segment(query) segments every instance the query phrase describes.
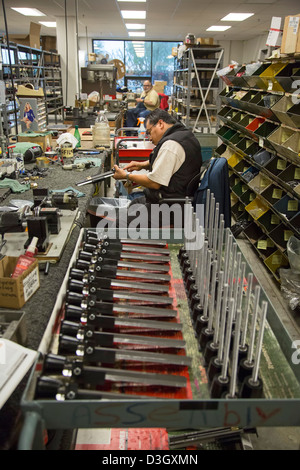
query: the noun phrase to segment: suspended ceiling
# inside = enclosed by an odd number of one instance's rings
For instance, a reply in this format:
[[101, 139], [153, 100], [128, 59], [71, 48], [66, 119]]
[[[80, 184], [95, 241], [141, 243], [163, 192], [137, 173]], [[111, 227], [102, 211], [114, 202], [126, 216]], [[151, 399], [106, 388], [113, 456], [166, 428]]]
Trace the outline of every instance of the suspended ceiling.
[[[147, 15], [145, 22], [146, 26], [146, 40], [161, 40], [182, 41], [189, 32], [198, 37], [213, 37], [217, 40], [248, 40], [260, 35], [268, 33], [273, 15], [283, 18], [288, 15], [294, 15], [300, 13], [300, 7], [299, 0], [217, 0], [209, 3], [205, 0], [149, 0], [145, 3], [118, 2], [117, 0], [77, 0], [77, 16], [79, 36], [85, 36], [102, 39], [130, 39], [124, 22], [138, 23], [143, 20], [123, 20], [120, 10], [141, 10], [146, 9]], [[76, 16], [76, 0], [4, 0], [8, 32], [10, 34], [28, 34], [30, 22], [46, 21], [55, 21], [57, 17], [64, 17], [66, 11], [68, 17]], [[40, 9], [47, 17], [26, 17], [12, 10], [11, 7], [28, 7]], [[230, 12], [241, 13], [254, 13], [253, 16], [242, 22], [225, 22], [220, 20]], [[223, 25], [226, 24], [232, 27], [224, 32], [207, 32], [207, 28], [213, 25]], [[56, 36], [56, 29], [42, 26], [41, 35]], [[3, 8], [1, 3], [0, 18], [0, 33], [5, 35], [5, 26]]]

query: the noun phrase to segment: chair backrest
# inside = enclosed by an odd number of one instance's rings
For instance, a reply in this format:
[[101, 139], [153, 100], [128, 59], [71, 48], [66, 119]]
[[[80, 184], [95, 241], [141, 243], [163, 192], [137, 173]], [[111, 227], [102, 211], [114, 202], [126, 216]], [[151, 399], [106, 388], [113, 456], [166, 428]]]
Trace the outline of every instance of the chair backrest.
[[192, 178], [187, 187], [186, 196], [193, 198], [196, 192], [207, 169], [209, 165], [209, 161], [205, 161], [202, 165], [199, 173]]
[[209, 166], [202, 179], [200, 184], [196, 190], [193, 201], [194, 208], [200, 204], [206, 206], [207, 190], [209, 189], [211, 194], [214, 194], [215, 202], [219, 204], [219, 213], [224, 215], [225, 227], [231, 227], [231, 210], [230, 191], [228, 165], [227, 160], [223, 157], [210, 160]]

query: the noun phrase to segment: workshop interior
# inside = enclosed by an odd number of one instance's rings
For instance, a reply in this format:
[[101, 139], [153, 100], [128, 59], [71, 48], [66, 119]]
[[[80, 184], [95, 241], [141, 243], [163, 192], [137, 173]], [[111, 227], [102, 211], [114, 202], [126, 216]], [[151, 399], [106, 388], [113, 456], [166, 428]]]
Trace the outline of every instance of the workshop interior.
[[[138, 451], [170, 455], [185, 452], [190, 460], [203, 450], [300, 450], [300, 24], [299, 1], [289, 0], [206, 2], [199, 0], [64, 0], [32, 1], [0, 0], [0, 450], [73, 450]], [[156, 225], [137, 223], [130, 217], [131, 211], [151, 209], [129, 198], [139, 187], [128, 178], [114, 179], [115, 165], [122, 169], [132, 161], [147, 162], [156, 150], [147, 121], [141, 116], [133, 127], [127, 125], [128, 116], [136, 106], [147, 80], [158, 97], [158, 107], [191, 131], [201, 146], [201, 170], [187, 187], [185, 198], [161, 199], [156, 206], [162, 215]]]

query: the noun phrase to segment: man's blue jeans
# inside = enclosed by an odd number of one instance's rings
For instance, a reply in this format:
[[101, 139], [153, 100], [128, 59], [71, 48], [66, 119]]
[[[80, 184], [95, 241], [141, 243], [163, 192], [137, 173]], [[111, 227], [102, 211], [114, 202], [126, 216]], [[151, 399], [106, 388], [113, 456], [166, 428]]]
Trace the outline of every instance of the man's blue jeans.
[[125, 127], [137, 127], [137, 121], [139, 117], [144, 117], [144, 118], [150, 114], [150, 111], [146, 109], [146, 108], [143, 103], [139, 103], [136, 107], [131, 109], [127, 110]]

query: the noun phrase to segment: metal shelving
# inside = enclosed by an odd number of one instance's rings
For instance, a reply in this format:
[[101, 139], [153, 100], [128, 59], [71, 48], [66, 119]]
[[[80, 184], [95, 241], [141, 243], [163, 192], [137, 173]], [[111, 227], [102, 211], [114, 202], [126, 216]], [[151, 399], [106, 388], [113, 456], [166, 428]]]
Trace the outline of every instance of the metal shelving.
[[44, 51], [13, 43], [2, 43], [0, 46], [1, 50], [2, 72], [2, 78], [5, 84], [6, 98], [6, 109], [8, 126], [4, 130], [5, 135], [17, 135], [20, 117], [18, 104], [15, 98], [17, 91], [19, 85], [25, 85], [29, 84], [36, 88], [42, 88], [44, 92], [44, 98], [46, 109], [46, 122], [48, 123], [50, 114], [54, 114], [56, 122], [58, 116], [63, 116], [63, 96], [61, 70], [60, 56], [56, 53]]
[[206, 133], [214, 133], [217, 125], [217, 107], [218, 95], [220, 91], [220, 81], [216, 73], [222, 66], [223, 49], [218, 46], [200, 46], [187, 48], [181, 57], [175, 57], [174, 84], [174, 93], [172, 97], [172, 114], [183, 122], [188, 127], [192, 128], [194, 132], [198, 131]]
[[[287, 241], [292, 234], [299, 238], [300, 204], [299, 123], [299, 104], [293, 102], [293, 81], [291, 71], [298, 70], [299, 64], [286, 62], [280, 66], [279, 73], [272, 63], [265, 63], [252, 77], [244, 73], [245, 67], [226, 77], [227, 87], [221, 92], [223, 106], [218, 114], [224, 125], [216, 132], [224, 143], [215, 150], [218, 156], [226, 156], [229, 165], [232, 196], [232, 213], [238, 221], [248, 221], [244, 234], [256, 251], [259, 257], [272, 274], [276, 281], [280, 282], [279, 268], [289, 268], [287, 252]], [[264, 152], [265, 158], [264, 162], [258, 159]], [[251, 85], [247, 89], [247, 82]]]

